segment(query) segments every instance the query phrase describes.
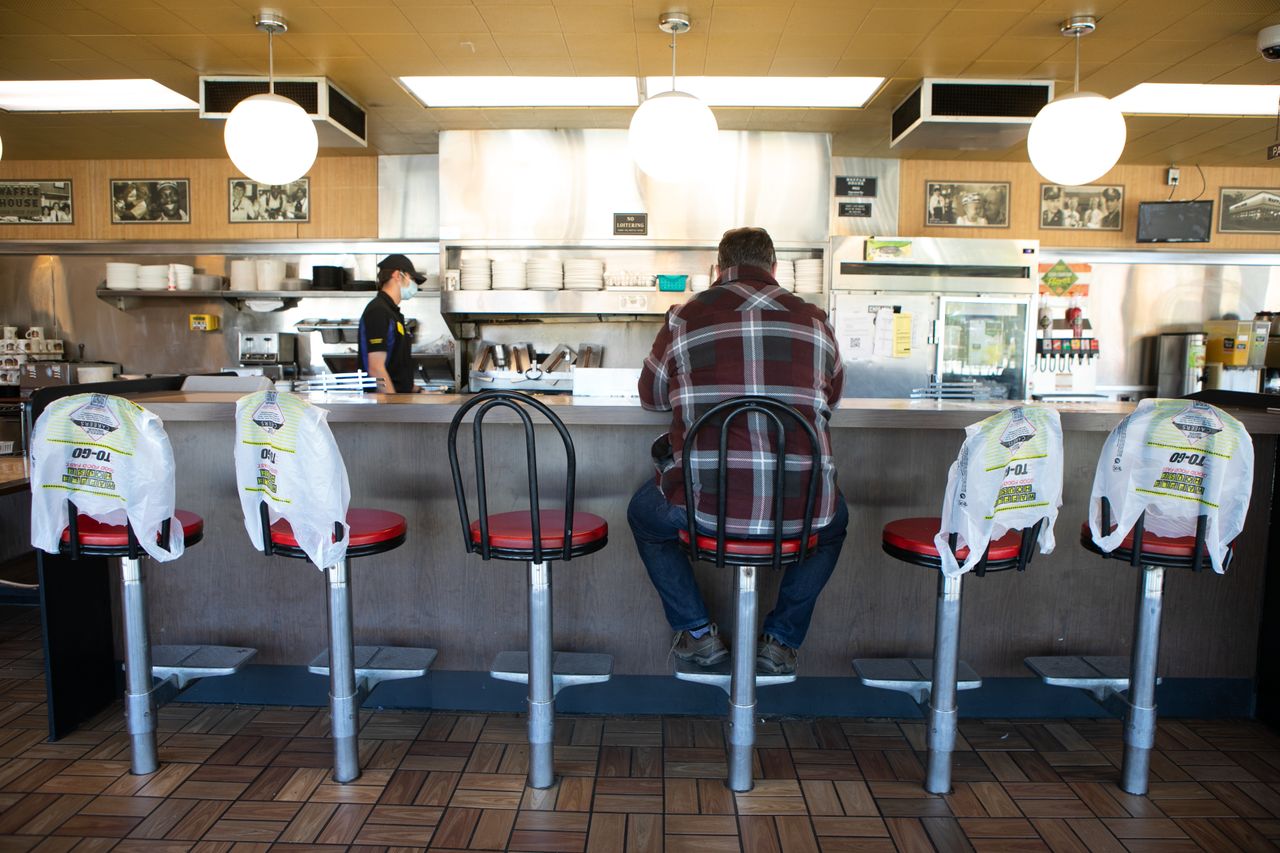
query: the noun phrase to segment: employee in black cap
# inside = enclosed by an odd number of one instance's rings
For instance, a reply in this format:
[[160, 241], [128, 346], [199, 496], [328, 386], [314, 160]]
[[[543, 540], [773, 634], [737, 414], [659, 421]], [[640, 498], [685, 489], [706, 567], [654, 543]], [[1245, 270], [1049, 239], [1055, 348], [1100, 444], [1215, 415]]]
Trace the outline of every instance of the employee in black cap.
[[367, 305], [361, 317], [359, 327], [359, 355], [363, 370], [378, 380], [378, 391], [385, 393], [415, 393], [414, 368], [411, 356], [411, 340], [406, 331], [405, 320], [399, 306], [402, 301], [413, 297], [426, 277], [417, 272], [409, 259], [400, 253], [386, 256], [378, 265], [379, 292]]

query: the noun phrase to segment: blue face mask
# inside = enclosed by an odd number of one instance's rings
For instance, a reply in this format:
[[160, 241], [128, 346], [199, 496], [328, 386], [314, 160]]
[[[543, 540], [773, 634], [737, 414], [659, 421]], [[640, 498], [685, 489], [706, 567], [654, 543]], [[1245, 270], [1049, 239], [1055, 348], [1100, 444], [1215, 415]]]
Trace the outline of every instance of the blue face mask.
[[407, 280], [401, 287], [401, 300], [407, 300], [411, 299], [418, 293], [418, 284], [410, 277], [406, 276]]

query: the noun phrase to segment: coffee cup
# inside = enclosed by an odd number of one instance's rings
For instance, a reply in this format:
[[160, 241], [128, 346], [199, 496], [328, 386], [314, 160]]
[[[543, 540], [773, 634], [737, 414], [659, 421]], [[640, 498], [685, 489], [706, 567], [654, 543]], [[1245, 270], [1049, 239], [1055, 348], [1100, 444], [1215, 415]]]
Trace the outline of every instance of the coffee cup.
[[0, 338], [7, 340], [12, 340], [17, 338], [17, 326], [4, 326], [0, 328]]
[[25, 337], [30, 340], [40, 340], [44, 338], [44, 330], [40, 327], [30, 327], [25, 334]]

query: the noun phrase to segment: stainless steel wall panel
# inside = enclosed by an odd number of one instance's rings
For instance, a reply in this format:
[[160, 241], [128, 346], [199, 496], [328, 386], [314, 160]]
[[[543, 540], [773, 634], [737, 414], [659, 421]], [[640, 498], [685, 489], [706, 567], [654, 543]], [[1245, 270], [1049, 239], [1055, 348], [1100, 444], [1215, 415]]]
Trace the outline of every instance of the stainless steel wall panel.
[[378, 160], [379, 176], [379, 236], [384, 239], [436, 239], [439, 234], [439, 154], [380, 156]]
[[[829, 209], [830, 235], [834, 237], [852, 235], [885, 235], [898, 233], [899, 224], [899, 161], [895, 159], [877, 158], [834, 157], [831, 166], [831, 185], [827, 188], [830, 199]], [[860, 201], [864, 200], [834, 196], [835, 181], [838, 176], [851, 176], [874, 177], [877, 181], [877, 193], [874, 198], [864, 199], [872, 205], [871, 216], [866, 218], [842, 217], [838, 216], [838, 206], [841, 202]]]
[[830, 171], [830, 136], [810, 133], [720, 132], [713, 169], [676, 185], [652, 181], [635, 167], [627, 151], [627, 132], [622, 130], [509, 130], [500, 131], [445, 131], [440, 136], [441, 240], [475, 239], [538, 242], [551, 245], [604, 240], [620, 243], [639, 238], [613, 237], [613, 213], [648, 212], [649, 232], [643, 240], [669, 240], [682, 244], [717, 241], [725, 230], [743, 225], [764, 226], [778, 242], [822, 243], [826, 238]]

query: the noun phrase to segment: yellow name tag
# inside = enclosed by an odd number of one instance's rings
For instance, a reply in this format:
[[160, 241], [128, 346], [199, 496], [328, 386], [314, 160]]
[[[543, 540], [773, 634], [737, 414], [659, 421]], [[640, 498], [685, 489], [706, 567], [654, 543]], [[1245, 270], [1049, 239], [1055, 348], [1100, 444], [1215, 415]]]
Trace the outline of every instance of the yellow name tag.
[[405, 334], [405, 330], [403, 324], [397, 321], [397, 330], [401, 335]]
[[370, 344], [381, 344], [384, 340], [380, 338], [371, 338], [369, 341]]

